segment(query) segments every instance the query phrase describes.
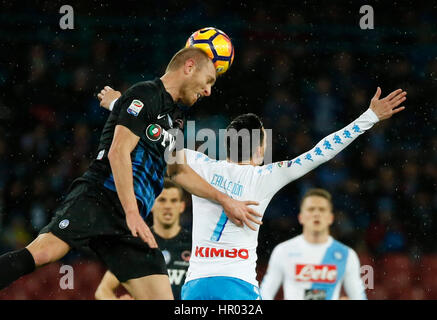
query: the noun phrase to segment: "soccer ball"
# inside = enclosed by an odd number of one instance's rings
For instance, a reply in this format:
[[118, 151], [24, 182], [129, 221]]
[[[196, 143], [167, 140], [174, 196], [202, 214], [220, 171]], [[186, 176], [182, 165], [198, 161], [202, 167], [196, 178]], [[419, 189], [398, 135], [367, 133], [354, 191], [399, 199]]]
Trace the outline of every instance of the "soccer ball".
[[212, 60], [216, 69], [217, 74], [220, 75], [224, 73], [228, 70], [232, 63], [234, 58], [234, 49], [231, 41], [229, 37], [222, 31], [218, 29], [211, 27], [206, 27], [208, 28], [203, 28], [193, 33], [188, 39], [186, 43], [185, 47], [195, 46], [205, 51]]

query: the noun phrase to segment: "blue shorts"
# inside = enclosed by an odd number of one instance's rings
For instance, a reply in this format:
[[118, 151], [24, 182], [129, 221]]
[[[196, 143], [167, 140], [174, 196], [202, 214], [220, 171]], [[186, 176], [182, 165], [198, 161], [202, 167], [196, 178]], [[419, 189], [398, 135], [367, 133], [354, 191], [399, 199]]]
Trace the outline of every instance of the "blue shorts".
[[237, 278], [220, 276], [215, 277], [201, 278], [189, 281], [183, 285], [181, 293], [181, 299], [184, 300], [261, 300], [261, 298], [258, 287], [252, 284]]

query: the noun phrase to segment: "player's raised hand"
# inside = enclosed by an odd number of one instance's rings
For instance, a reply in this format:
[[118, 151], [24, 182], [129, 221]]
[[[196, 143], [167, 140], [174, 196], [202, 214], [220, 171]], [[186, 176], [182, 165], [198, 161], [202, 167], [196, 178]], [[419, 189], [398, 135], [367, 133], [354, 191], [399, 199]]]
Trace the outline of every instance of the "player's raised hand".
[[371, 110], [378, 116], [379, 120], [384, 120], [389, 118], [393, 115], [405, 109], [405, 106], [398, 107], [401, 103], [405, 101], [406, 99], [407, 92], [400, 89], [395, 90], [383, 99], [379, 99], [381, 94], [381, 89], [379, 86], [374, 96], [371, 101], [370, 106]]
[[97, 96], [100, 102], [100, 106], [108, 110], [110, 105], [112, 101], [120, 97], [121, 96], [121, 92], [115, 90], [108, 86], [105, 86], [100, 92]]
[[126, 219], [127, 225], [129, 229], [134, 237], [138, 237], [138, 236], [152, 248], [158, 248], [158, 246], [154, 237], [149, 228], [142, 218], [138, 213], [129, 213], [127, 214], [126, 215]]
[[247, 207], [250, 205], [257, 205], [260, 203], [253, 201], [240, 201], [233, 199], [229, 197], [224, 201], [221, 204], [227, 216], [232, 222], [238, 226], [242, 226], [246, 225], [252, 230], [256, 231], [257, 229], [250, 221], [254, 222], [256, 224], [261, 225], [263, 222], [255, 218], [263, 216], [257, 212], [253, 208]]

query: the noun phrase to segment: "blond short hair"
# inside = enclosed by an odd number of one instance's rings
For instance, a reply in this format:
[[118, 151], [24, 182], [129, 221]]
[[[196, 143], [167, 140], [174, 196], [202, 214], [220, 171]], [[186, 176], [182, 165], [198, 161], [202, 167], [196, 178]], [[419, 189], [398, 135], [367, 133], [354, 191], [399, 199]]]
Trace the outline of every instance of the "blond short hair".
[[324, 198], [329, 202], [332, 211], [333, 208], [332, 197], [330, 193], [327, 190], [319, 188], [312, 188], [314, 189], [309, 189], [304, 195], [302, 198], [300, 205], [301, 208], [305, 199], [312, 196], [316, 196]]
[[206, 52], [199, 48], [195, 47], [188, 47], [180, 50], [173, 56], [168, 65], [165, 72], [176, 70], [183, 66], [186, 60], [191, 58], [194, 59], [198, 67], [202, 68], [208, 61], [210, 59]]

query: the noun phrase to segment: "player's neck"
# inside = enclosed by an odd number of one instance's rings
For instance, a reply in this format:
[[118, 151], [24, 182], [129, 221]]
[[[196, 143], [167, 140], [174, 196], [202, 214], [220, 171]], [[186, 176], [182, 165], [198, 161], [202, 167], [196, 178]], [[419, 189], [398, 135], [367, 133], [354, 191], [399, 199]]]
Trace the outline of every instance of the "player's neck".
[[304, 239], [308, 242], [312, 244], [321, 244], [326, 243], [329, 239], [329, 232], [318, 232], [304, 231], [303, 234]]
[[175, 224], [167, 228], [163, 226], [158, 223], [155, 223], [153, 227], [155, 233], [164, 239], [170, 239], [176, 236], [180, 232], [181, 228], [182, 227], [178, 224]]
[[174, 102], [177, 102], [180, 98], [179, 91], [180, 93], [180, 84], [177, 77], [176, 77], [174, 73], [168, 72], [163, 75], [160, 79], [162, 82], [166, 91], [170, 94], [173, 99]]

